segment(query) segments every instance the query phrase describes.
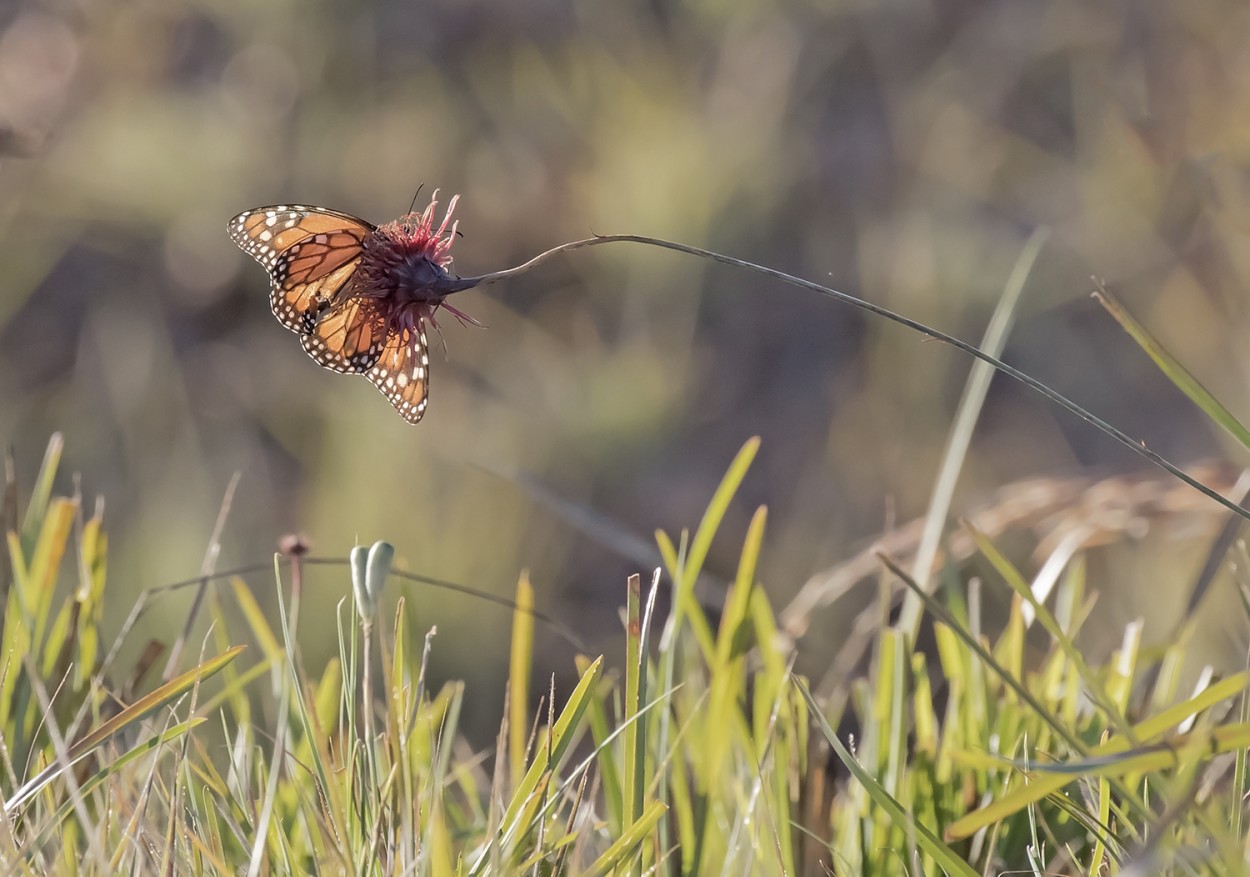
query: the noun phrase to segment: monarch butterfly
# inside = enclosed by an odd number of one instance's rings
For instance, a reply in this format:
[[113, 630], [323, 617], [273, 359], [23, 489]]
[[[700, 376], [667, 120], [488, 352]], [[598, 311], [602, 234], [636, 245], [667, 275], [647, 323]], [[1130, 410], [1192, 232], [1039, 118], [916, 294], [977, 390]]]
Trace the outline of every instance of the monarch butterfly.
[[447, 295], [476, 286], [483, 278], [461, 279], [449, 273], [451, 247], [458, 223], [450, 221], [459, 196], [453, 197], [438, 228], [433, 225], [438, 191], [425, 210], [379, 226], [343, 212], [313, 206], [285, 205], [263, 207], [240, 213], [227, 226], [234, 242], [268, 271], [271, 281], [270, 306], [282, 325], [299, 335], [304, 349], [322, 366], [341, 373], [364, 374], [382, 392], [405, 420], [414, 424], [422, 418], [428, 402], [429, 367], [425, 320], [435, 323], [434, 315], [440, 306], [462, 320], [481, 325], [444, 301]]

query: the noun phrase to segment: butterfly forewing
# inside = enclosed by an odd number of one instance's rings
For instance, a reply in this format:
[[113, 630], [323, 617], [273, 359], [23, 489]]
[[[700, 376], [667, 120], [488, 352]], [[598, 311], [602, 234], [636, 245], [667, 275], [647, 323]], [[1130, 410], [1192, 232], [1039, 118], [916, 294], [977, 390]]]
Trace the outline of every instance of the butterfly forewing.
[[415, 424], [423, 417], [428, 400], [428, 348], [423, 321], [417, 321], [415, 332], [399, 331], [392, 332], [379, 358], [366, 375], [387, 398], [402, 417], [410, 423]]
[[274, 313], [287, 328], [302, 334], [307, 333], [310, 315], [314, 317], [328, 306], [343, 300], [349, 291], [361, 255], [361, 241], [350, 232], [340, 231], [310, 237], [294, 245], [280, 257], [272, 277], [271, 304]]
[[352, 298], [326, 310], [309, 327], [301, 339], [304, 348], [320, 365], [341, 373], [364, 373], [378, 362], [387, 344], [388, 324], [384, 307], [374, 298]]
[[307, 334], [309, 317], [315, 319], [351, 281], [362, 250], [363, 239], [376, 228], [366, 221], [345, 213], [310, 206], [289, 205], [265, 207], [243, 213], [232, 219], [229, 228], [232, 239], [268, 271], [271, 281], [271, 308], [281, 323], [292, 331]]

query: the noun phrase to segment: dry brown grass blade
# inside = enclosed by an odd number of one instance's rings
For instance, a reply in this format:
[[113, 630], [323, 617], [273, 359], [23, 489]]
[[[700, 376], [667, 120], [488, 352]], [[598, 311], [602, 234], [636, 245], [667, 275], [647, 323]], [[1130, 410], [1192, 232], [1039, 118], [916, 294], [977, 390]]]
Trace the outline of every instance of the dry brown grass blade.
[[[1083, 528], [1087, 533], [1081, 547], [1110, 544], [1140, 531], [1151, 522], [1186, 515], [1218, 516], [1220, 509], [1197, 498], [1187, 487], [1162, 473], [1146, 472], [1128, 475], [1025, 478], [997, 490], [992, 500], [963, 517], [992, 539], [1012, 530], [1030, 529], [1039, 537], [1035, 555], [1046, 558], [1068, 534]], [[804, 636], [816, 611], [842, 598], [852, 588], [880, 570], [876, 555], [881, 552], [909, 563], [920, 541], [924, 520], [918, 518], [886, 534], [842, 564], [812, 576], [780, 614], [782, 628], [795, 639]], [[1187, 468], [1187, 473], [1222, 492], [1233, 492], [1241, 469], [1225, 461], [1203, 461]], [[964, 561], [975, 553], [977, 547], [968, 532], [954, 528], [947, 541], [947, 555], [936, 557], [935, 564]]]
[[183, 651], [197, 617], [210, 580], [213, 574], [220, 551], [221, 537], [232, 505], [235, 492], [241, 477], [241, 472], [236, 472], [229, 483], [223, 498], [201, 569], [202, 578], [195, 594], [183, 628], [172, 648], [163, 675], [164, 679], [169, 680], [176, 671]]

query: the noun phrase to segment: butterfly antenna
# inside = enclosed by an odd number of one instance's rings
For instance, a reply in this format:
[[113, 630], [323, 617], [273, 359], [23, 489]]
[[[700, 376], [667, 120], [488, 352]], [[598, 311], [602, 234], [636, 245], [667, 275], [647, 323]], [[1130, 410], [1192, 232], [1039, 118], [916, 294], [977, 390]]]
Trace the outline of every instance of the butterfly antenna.
[[415, 208], [416, 201], [417, 201], [424, 186], [424, 184], [420, 184], [417, 189], [415, 193], [409, 208], [408, 213], [411, 214]]

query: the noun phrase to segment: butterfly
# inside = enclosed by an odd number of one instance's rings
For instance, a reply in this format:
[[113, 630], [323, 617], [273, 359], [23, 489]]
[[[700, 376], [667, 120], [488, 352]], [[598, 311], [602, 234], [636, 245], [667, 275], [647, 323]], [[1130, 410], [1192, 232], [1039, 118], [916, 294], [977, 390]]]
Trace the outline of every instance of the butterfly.
[[480, 278], [460, 278], [449, 273], [451, 248], [458, 224], [450, 220], [459, 196], [452, 198], [440, 224], [434, 227], [437, 193], [422, 213], [411, 213], [381, 227], [349, 214], [324, 208], [299, 205], [268, 206], [240, 213], [229, 222], [228, 231], [236, 244], [265, 268], [271, 280], [270, 305], [282, 325], [299, 335], [305, 351], [322, 366], [340, 373], [363, 374], [382, 392], [405, 420], [414, 424], [421, 420], [428, 403], [429, 361], [425, 321], [438, 325], [433, 315], [441, 306], [463, 321], [481, 325], [444, 301], [449, 294], [476, 286]]

